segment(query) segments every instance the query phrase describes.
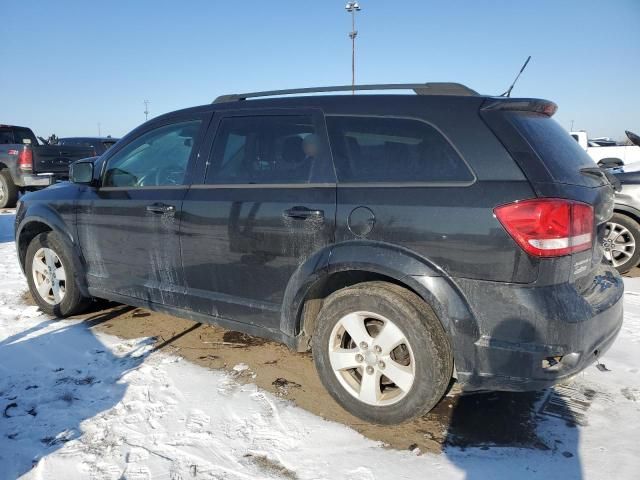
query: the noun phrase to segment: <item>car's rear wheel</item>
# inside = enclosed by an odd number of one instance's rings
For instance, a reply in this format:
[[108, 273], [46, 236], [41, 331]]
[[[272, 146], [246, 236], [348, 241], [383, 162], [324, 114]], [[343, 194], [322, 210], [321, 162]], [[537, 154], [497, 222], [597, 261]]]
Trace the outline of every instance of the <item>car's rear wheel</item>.
[[0, 208], [11, 208], [15, 207], [18, 199], [18, 188], [14, 183], [8, 170], [4, 169], [0, 171]]
[[451, 379], [453, 364], [452, 354], [446, 334], [436, 315], [417, 295], [399, 286], [383, 282], [368, 282], [334, 292], [326, 299], [318, 317], [312, 345], [315, 364], [324, 385], [337, 402], [352, 414], [369, 422], [380, 424], [396, 424], [421, 415], [432, 409], [445, 393]]
[[76, 274], [71, 259], [73, 254], [55, 232], [46, 232], [38, 235], [32, 240], [27, 249], [25, 263], [25, 271], [31, 295], [42, 311], [50, 315], [65, 317], [78, 313], [89, 303], [89, 299], [83, 296], [78, 285]]
[[640, 225], [636, 221], [629, 217], [616, 212], [607, 224], [604, 237], [603, 244], [605, 258], [621, 273], [626, 273], [638, 264], [640, 260]]

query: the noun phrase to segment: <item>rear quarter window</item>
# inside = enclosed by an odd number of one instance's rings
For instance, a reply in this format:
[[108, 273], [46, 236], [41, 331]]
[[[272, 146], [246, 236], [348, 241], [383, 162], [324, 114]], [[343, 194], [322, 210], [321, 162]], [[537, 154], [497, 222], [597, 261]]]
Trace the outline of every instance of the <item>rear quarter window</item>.
[[597, 166], [593, 160], [569, 133], [554, 120], [546, 115], [524, 112], [515, 112], [508, 115], [510, 121], [540, 158], [555, 180], [562, 183], [584, 183], [585, 177], [579, 172], [583, 168]]
[[459, 154], [442, 134], [434, 127], [420, 120], [390, 117], [356, 116], [327, 116], [326, 119], [332, 152], [339, 182], [459, 182], [468, 183], [474, 181], [474, 176]]

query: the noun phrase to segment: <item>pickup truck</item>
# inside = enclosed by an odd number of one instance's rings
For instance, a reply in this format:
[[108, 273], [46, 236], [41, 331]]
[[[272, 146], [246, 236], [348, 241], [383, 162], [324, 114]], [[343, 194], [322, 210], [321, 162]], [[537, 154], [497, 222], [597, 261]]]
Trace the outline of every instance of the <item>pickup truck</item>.
[[86, 146], [58, 145], [41, 145], [30, 128], [6, 125], [0, 125], [0, 208], [10, 208], [15, 206], [20, 192], [35, 190], [44, 188], [60, 180], [68, 180], [69, 164], [79, 159], [94, 156], [94, 148]]
[[608, 145], [602, 142], [593, 141], [589, 139], [586, 131], [575, 131], [569, 133], [600, 167], [621, 167], [636, 162], [640, 162], [640, 138], [630, 131], [624, 132], [634, 145]]

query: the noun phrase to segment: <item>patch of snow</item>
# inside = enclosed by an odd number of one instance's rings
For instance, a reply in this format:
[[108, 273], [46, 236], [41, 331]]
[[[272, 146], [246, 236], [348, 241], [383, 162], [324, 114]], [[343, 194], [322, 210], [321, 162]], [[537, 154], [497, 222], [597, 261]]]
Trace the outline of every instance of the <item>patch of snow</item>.
[[233, 370], [237, 372], [241, 372], [245, 371], [249, 369], [249, 367], [247, 364], [243, 363], [238, 363], [240, 364], [236, 364], [233, 368]]
[[[224, 371], [208, 370], [164, 353], [152, 353], [149, 339], [124, 340], [90, 330], [85, 322], [52, 320], [20, 300], [27, 287], [16, 260], [14, 243], [1, 240], [9, 235], [0, 233], [0, 374], [0, 478], [53, 479], [88, 479], [215, 478], [383, 479], [416, 478], [451, 479], [610, 478], [636, 478], [640, 463], [637, 453], [640, 434], [640, 279], [626, 279], [625, 325], [615, 345], [602, 360], [612, 372], [603, 373], [590, 366], [573, 384], [598, 392], [587, 412], [587, 426], [568, 427], [561, 419], [546, 417], [539, 425], [537, 434], [554, 446], [548, 451], [509, 447], [485, 449], [448, 447], [441, 455], [390, 450], [344, 426], [324, 420], [251, 385], [238, 383]], [[233, 368], [237, 373], [249, 368], [241, 363]]]

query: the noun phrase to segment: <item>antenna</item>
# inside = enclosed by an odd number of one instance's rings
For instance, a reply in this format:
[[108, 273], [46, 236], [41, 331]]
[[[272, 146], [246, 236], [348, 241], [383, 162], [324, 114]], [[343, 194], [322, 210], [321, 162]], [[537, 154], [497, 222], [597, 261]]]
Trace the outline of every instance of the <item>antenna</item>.
[[148, 106], [150, 102], [149, 100], [144, 100], [145, 109], [144, 112], [145, 116], [145, 120], [148, 120], [148, 116], [149, 112]]
[[523, 72], [528, 64], [532, 56], [528, 56], [528, 57], [521, 68], [519, 72], [510, 86], [507, 91], [500, 95], [502, 97], [510, 97], [511, 92], [514, 87], [520, 76]]

